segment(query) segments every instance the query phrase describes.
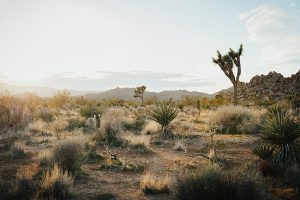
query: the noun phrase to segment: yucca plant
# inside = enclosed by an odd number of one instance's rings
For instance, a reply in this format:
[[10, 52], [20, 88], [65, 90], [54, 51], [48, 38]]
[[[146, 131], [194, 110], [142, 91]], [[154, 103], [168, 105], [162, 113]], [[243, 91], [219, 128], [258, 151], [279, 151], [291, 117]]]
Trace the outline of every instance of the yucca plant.
[[164, 136], [168, 134], [169, 130], [169, 125], [176, 117], [178, 113], [177, 109], [171, 104], [166, 102], [161, 102], [156, 105], [155, 109], [151, 112], [150, 113], [149, 117], [153, 120], [160, 124], [162, 128], [162, 131]]
[[266, 114], [264, 115], [262, 124], [261, 125], [261, 138], [267, 143], [274, 147], [274, 161], [277, 163], [282, 163], [286, 164], [290, 162], [300, 161], [300, 153], [298, 144], [297, 140], [300, 136], [300, 126], [292, 119], [288, 113], [288, 109], [283, 105], [274, 105], [269, 107]]
[[267, 160], [271, 158], [273, 154], [275, 146], [271, 146], [267, 144], [263, 144], [265, 145], [260, 145], [253, 148], [252, 151], [255, 155], [257, 155], [260, 159], [265, 160]]

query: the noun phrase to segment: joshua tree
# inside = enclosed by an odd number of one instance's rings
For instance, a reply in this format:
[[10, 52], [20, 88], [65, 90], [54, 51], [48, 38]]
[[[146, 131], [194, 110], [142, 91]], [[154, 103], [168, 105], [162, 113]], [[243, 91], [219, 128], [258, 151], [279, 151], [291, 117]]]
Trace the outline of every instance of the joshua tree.
[[144, 97], [144, 93], [146, 89], [146, 86], [142, 85], [144, 86], [137, 87], [134, 92], [135, 92], [134, 97], [137, 98], [141, 98], [142, 103], [143, 105]]
[[[237, 89], [241, 73], [241, 69], [240, 56], [242, 55], [243, 51], [243, 45], [241, 44], [238, 51], [237, 52], [233, 50], [230, 48], [228, 53], [222, 56], [220, 52], [218, 50], [217, 53], [217, 58], [212, 58], [213, 62], [218, 65], [224, 73], [229, 79], [233, 85], [234, 91], [234, 105], [238, 105]], [[237, 68], [237, 74], [235, 75], [233, 71], [234, 66], [238, 67]]]

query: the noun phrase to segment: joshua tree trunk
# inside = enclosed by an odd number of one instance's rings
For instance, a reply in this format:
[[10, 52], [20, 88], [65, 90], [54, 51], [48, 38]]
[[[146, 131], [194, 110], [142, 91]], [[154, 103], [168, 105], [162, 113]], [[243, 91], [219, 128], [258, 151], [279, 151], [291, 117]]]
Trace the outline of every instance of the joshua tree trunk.
[[237, 89], [238, 83], [237, 82], [233, 84], [234, 90], [234, 105], [237, 106], [238, 104], [238, 93]]
[[142, 93], [141, 97], [142, 105], [144, 105], [144, 98]]

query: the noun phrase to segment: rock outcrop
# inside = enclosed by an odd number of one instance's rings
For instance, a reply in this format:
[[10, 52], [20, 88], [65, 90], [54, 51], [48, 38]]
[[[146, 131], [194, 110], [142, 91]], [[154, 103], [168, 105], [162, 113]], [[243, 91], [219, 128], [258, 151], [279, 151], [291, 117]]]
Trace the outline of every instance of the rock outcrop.
[[[271, 72], [267, 75], [257, 75], [252, 78], [249, 83], [245, 83], [241, 82], [239, 85], [238, 93], [240, 101], [249, 100], [270, 100], [274, 101], [283, 99], [292, 96], [300, 96], [300, 70], [295, 74], [290, 77], [285, 77], [281, 74], [276, 72]], [[228, 97], [232, 97], [232, 91], [223, 93]]]

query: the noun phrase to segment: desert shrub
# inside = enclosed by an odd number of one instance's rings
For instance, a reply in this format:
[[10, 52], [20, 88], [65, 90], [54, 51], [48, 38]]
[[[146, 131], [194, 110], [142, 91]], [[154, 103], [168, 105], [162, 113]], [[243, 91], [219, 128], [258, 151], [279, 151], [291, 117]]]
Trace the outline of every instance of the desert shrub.
[[291, 163], [298, 162], [300, 161], [300, 149], [297, 140], [300, 136], [300, 125], [293, 120], [288, 113], [288, 110], [282, 105], [274, 105], [269, 107], [265, 115], [263, 116], [263, 120], [261, 126], [260, 136], [263, 141], [268, 144], [274, 147], [273, 161], [279, 163], [277, 164], [282, 164], [287, 165]]
[[50, 102], [51, 106], [55, 107], [56, 108], [66, 108], [67, 105], [71, 103], [72, 97], [71, 99], [71, 94], [70, 92], [66, 90], [61, 90], [63, 91], [59, 91], [56, 93], [54, 95]]
[[31, 170], [29, 171], [28, 172], [26, 168], [19, 167], [22, 169], [22, 173], [17, 173], [16, 176], [15, 180], [0, 182], [0, 199], [11, 200], [20, 199], [25, 200], [36, 199], [38, 188], [39, 188], [37, 183], [33, 179], [33, 175], [35, 174], [35, 170]]
[[72, 188], [74, 183], [74, 179], [69, 175], [67, 171], [62, 171], [64, 170], [60, 169], [58, 165], [54, 165], [53, 169], [51, 171], [47, 171], [41, 182], [41, 188], [39, 196], [43, 199], [45, 198], [48, 199], [69, 199], [71, 195]]
[[53, 163], [53, 155], [51, 151], [41, 151], [43, 152], [39, 152], [38, 157], [38, 159], [40, 166], [51, 166]]
[[23, 108], [15, 105], [11, 105], [10, 108], [10, 123], [11, 125], [15, 125], [21, 123], [23, 118], [24, 111]]
[[24, 111], [23, 107], [12, 104], [13, 105], [11, 105], [5, 108], [9, 109], [9, 116], [5, 115], [8, 113], [1, 113], [0, 120], [0, 127], [3, 128], [13, 127], [14, 128], [23, 128], [27, 126], [33, 120], [33, 116], [31, 114]]
[[93, 115], [101, 114], [102, 112], [102, 111], [101, 107], [97, 106], [87, 105], [80, 108], [80, 114], [81, 116], [86, 118], [93, 117], [95, 116]]
[[191, 136], [191, 135], [195, 130], [193, 124], [189, 122], [173, 121], [175, 122], [170, 125], [171, 130], [175, 132], [176, 135], [186, 137]]
[[224, 133], [236, 134], [245, 133], [252, 134], [257, 132], [259, 127], [259, 119], [260, 113], [257, 111], [251, 110], [251, 109], [239, 106], [222, 106], [212, 113], [210, 117], [210, 123], [216, 126], [218, 131]]
[[61, 141], [54, 146], [53, 151], [53, 157], [55, 162], [58, 163], [59, 167], [61, 167], [63, 171], [67, 171], [71, 173], [71, 174], [75, 174], [76, 172], [80, 171], [80, 167], [82, 162], [83, 152], [83, 147], [81, 141], [77, 140], [72, 140], [68, 139], [70, 140]]
[[18, 176], [16, 179], [15, 183], [13, 183], [12, 187], [9, 192], [10, 194], [11, 199], [24, 199], [24, 200], [28, 199], [28, 200], [32, 199], [36, 196], [37, 188], [38, 188], [36, 183], [30, 178], [21, 176]]
[[132, 121], [134, 122], [125, 122], [124, 125], [123, 125], [126, 130], [136, 131], [134, 132], [137, 133], [138, 133], [142, 131], [145, 125], [145, 119], [143, 118], [138, 118], [134, 120]]
[[158, 123], [154, 121], [147, 121], [146, 120], [145, 125], [142, 131], [141, 132], [142, 134], [146, 134], [149, 135], [158, 133], [158, 132], [160, 128]]
[[148, 153], [151, 151], [148, 148], [150, 142], [150, 138], [148, 136], [144, 135], [140, 135], [136, 136], [129, 136], [124, 138], [129, 142], [129, 145], [130, 149], [137, 153]]
[[123, 127], [123, 125], [126, 120], [126, 116], [127, 116], [126, 112], [122, 109], [118, 108], [109, 108], [102, 116], [101, 120], [100, 133], [104, 138], [105, 139], [105, 143], [111, 145], [120, 145], [120, 139], [119, 135]]
[[50, 124], [50, 128], [54, 133], [56, 135], [57, 139], [61, 139], [63, 134], [62, 132], [67, 129], [68, 125], [69, 127], [69, 122], [67, 120], [63, 119], [57, 119]]
[[177, 192], [176, 194], [178, 199], [183, 200], [238, 200], [263, 200], [268, 199], [266, 192], [259, 175], [253, 172], [242, 173], [238, 171], [227, 172], [223, 171], [219, 168], [214, 166], [211, 166], [206, 168], [189, 173], [184, 175], [178, 179]]
[[65, 129], [65, 130], [70, 131], [72, 131], [76, 129], [83, 128], [84, 131], [87, 131], [87, 126], [85, 120], [83, 120], [79, 118], [72, 118], [68, 120], [68, 125]]
[[39, 120], [39, 119], [43, 121], [48, 122], [52, 121], [54, 118], [54, 113], [50, 111], [46, 108], [41, 106], [37, 108], [35, 112], [35, 119]]
[[104, 157], [101, 155], [97, 153], [97, 148], [96, 144], [92, 143], [93, 144], [89, 143], [86, 143], [85, 146], [85, 151], [86, 151], [84, 159], [86, 163], [96, 163], [100, 161], [104, 160]]
[[157, 194], [168, 193], [170, 192], [171, 180], [170, 176], [156, 177], [148, 173], [148, 174], [143, 175], [140, 182], [140, 186], [142, 190], [145, 194]]
[[18, 158], [26, 156], [25, 147], [27, 146], [23, 143], [25, 142], [17, 141], [12, 145], [11, 149], [13, 158]]
[[162, 103], [157, 104], [154, 110], [151, 111], [149, 117], [153, 120], [160, 124], [162, 128], [163, 136], [164, 136], [168, 137], [167, 136], [169, 132], [170, 134], [169, 125], [176, 117], [178, 113], [176, 107], [169, 103], [165, 102], [160, 102]]

